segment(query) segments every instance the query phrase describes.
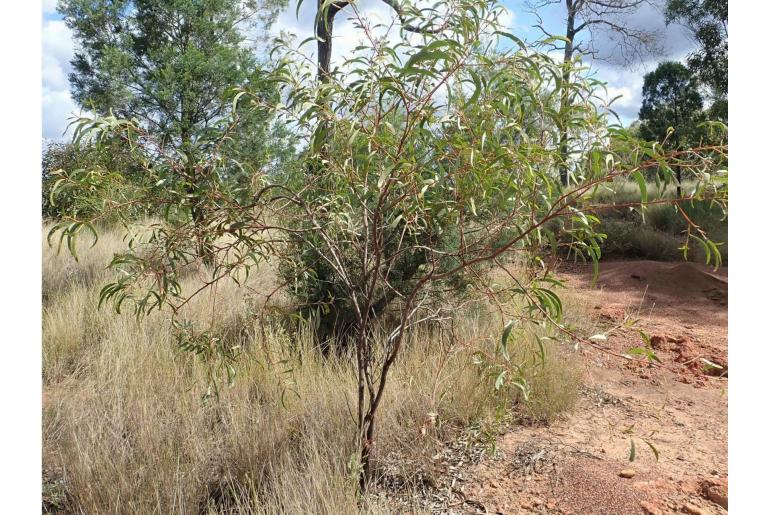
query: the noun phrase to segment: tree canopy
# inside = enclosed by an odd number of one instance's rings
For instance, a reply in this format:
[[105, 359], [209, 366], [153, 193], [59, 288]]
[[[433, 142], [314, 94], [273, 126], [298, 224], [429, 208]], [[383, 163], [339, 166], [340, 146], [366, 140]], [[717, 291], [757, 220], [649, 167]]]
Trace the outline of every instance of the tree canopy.
[[[640, 127], [640, 135], [645, 139], [663, 142], [670, 148], [680, 148], [685, 145], [695, 143], [697, 136], [697, 125], [704, 119], [702, 111], [703, 102], [694, 73], [682, 64], [671, 61], [661, 63], [654, 71], [645, 75], [642, 93], [643, 99], [639, 113]], [[669, 128], [674, 130], [669, 136]]]
[[727, 105], [728, 81], [728, 0], [667, 0], [665, 14], [667, 23], [677, 22], [682, 24], [690, 30], [697, 45], [696, 50], [688, 56], [687, 63], [696, 76], [709, 90], [712, 103], [710, 110], [710, 118], [726, 121], [728, 116]]
[[127, 141], [135, 155], [139, 150], [152, 167], [145, 167], [143, 176], [165, 189], [158, 191], [158, 206], [173, 205], [179, 213], [187, 212], [201, 233], [199, 254], [207, 253], [202, 234], [210, 209], [202, 200], [201, 189], [212, 188], [212, 180], [222, 187], [248, 190], [251, 174], [291, 154], [292, 138], [266, 110], [243, 112], [233, 124], [232, 111], [236, 91], [247, 87], [257, 101], [275, 101], [277, 92], [257, 58], [254, 46], [247, 40], [247, 31], [255, 31], [259, 37], [271, 23], [284, 1], [176, 0], [62, 0], [59, 9], [73, 33], [77, 45], [70, 77], [73, 97], [80, 105], [102, 117], [131, 120], [141, 132], [143, 144]]
[[188, 139], [197, 130], [210, 126], [224, 114], [223, 97], [229, 89], [249, 83], [259, 72], [253, 49], [244, 44], [245, 38], [241, 25], [256, 15], [257, 4], [217, 0], [119, 0], [108, 2], [89, 0], [63, 0], [58, 7], [72, 31], [78, 47], [73, 58], [73, 70], [69, 78], [74, 99], [82, 106], [102, 115], [111, 113], [124, 118], [136, 118], [155, 132], [171, 139]]

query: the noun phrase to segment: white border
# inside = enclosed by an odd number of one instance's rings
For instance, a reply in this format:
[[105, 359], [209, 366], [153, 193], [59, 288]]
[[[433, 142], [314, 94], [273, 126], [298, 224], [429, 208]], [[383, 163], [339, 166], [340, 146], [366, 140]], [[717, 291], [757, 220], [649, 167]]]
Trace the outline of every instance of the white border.
[[[41, 271], [39, 158], [41, 135], [41, 32], [41, 7], [32, 2], [7, 2], [0, 17], [4, 72], [2, 81], [3, 119], [0, 128], [0, 144], [3, 150], [2, 203], [2, 256], [3, 286], [0, 309], [4, 321], [2, 345], [2, 464], [0, 471], [4, 513], [40, 513], [41, 475]], [[767, 195], [770, 176], [767, 171], [768, 129], [770, 122], [770, 106], [768, 100], [767, 43], [770, 9], [765, 2], [733, 1], [730, 13], [730, 94], [732, 193], [733, 197], [730, 221], [730, 292], [729, 315], [730, 366], [729, 425], [730, 505], [734, 513], [756, 513], [767, 488], [765, 472], [770, 462], [768, 447], [767, 383], [763, 380], [770, 375], [770, 357], [767, 308], [768, 285]]]
[[41, 436], [41, 227], [40, 196], [41, 99], [41, 5], [35, 2], [6, 2], [0, 17], [0, 46], [3, 50], [1, 91], [3, 108], [0, 126], [0, 144], [2, 148], [2, 212], [0, 236], [2, 243], [0, 270], [3, 278], [0, 296], [0, 312], [3, 318], [0, 377], [2, 381], [1, 427], [2, 461], [0, 468], [0, 488], [3, 492], [2, 511], [8, 514], [41, 513], [41, 469], [42, 465]]

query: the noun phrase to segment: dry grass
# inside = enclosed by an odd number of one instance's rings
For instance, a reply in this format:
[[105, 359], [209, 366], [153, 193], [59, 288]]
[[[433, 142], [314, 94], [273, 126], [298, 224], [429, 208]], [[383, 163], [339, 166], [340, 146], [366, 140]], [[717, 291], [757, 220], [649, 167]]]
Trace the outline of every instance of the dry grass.
[[[678, 261], [683, 259], [681, 248], [684, 243], [687, 226], [683, 217], [677, 213], [673, 205], [662, 203], [648, 206], [643, 217], [639, 211], [632, 211], [627, 208], [608, 209], [601, 213], [602, 223], [599, 231], [608, 235], [602, 247], [603, 254], [609, 257], [639, 258], [666, 261]], [[686, 213], [687, 217], [705, 231], [709, 237], [719, 244], [723, 262], [728, 262], [728, 226], [727, 219], [719, 206], [708, 201], [682, 202], [679, 207]], [[622, 180], [610, 185], [601, 185], [593, 196], [594, 201], [604, 204], [623, 204], [639, 202], [642, 196], [638, 185], [634, 180]], [[648, 199], [673, 199], [676, 195], [676, 187], [670, 184], [663, 192], [653, 183], [647, 183]], [[688, 256], [691, 261], [703, 261], [706, 255], [698, 244], [692, 241]], [[694, 190], [697, 184], [692, 180], [684, 180], [682, 186], [685, 194]]]
[[[76, 513], [372, 513], [389, 511], [381, 497], [359, 500], [356, 493], [356, 475], [349, 465], [353, 450], [354, 372], [349, 360], [339, 357], [324, 358], [311, 345], [309, 336], [253, 315], [244, 290], [229, 284], [217, 288], [218, 315], [212, 320], [212, 296], [203, 296], [188, 306], [186, 316], [242, 343], [234, 387], [222, 389], [221, 398], [202, 403], [207, 368], [194, 356], [176, 349], [167, 313], [156, 313], [140, 322], [97, 306], [99, 288], [112, 277], [103, 267], [124, 244], [116, 234], [106, 230], [95, 249], [83, 250], [80, 263], [45, 246], [43, 269], [43, 377], [44, 381], [43, 448], [48, 507]], [[545, 365], [530, 374], [534, 395], [529, 405], [495, 395], [489, 378], [481, 374], [472, 359], [473, 350], [499, 339], [499, 324], [487, 319], [463, 317], [460, 329], [461, 344], [449, 350], [438, 334], [426, 330], [413, 332], [393, 374], [379, 420], [378, 456], [384, 460], [391, 455], [407, 456], [399, 472], [405, 479], [426, 468], [435, 447], [467, 425], [492, 423], [500, 408], [524, 410], [531, 419], [548, 421], [573, 403], [579, 375], [575, 363], [553, 349]], [[267, 269], [253, 279], [252, 287], [264, 291], [274, 278]], [[532, 342], [521, 342], [518, 352], [530, 352]], [[193, 273], [184, 286], [197, 284]]]

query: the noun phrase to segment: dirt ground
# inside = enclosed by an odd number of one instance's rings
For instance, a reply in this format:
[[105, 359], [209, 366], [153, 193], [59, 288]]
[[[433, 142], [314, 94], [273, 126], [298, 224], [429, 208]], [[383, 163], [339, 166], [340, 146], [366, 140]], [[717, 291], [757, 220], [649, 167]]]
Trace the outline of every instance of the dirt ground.
[[[608, 330], [605, 346], [620, 354], [645, 343], [637, 331], [631, 328], [613, 330], [627, 315], [639, 321], [635, 325], [650, 336], [650, 343], [664, 366], [642, 364], [584, 348], [587, 376], [578, 404], [570, 414], [548, 427], [519, 427], [500, 438], [497, 456], [473, 467], [465, 476], [470, 479], [462, 486], [462, 510], [466, 513], [653, 514], [673, 513], [726, 514], [727, 502], [727, 272], [689, 263], [663, 263], [646, 261], [602, 262], [600, 277], [593, 288], [591, 267], [573, 266], [559, 272], [577, 298], [591, 310], [599, 326]], [[634, 461], [629, 461], [633, 445]]]

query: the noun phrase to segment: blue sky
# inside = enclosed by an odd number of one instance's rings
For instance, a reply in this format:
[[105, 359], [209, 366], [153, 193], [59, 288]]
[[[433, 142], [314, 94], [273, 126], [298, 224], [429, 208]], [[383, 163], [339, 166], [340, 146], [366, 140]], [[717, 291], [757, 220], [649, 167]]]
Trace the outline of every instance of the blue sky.
[[[47, 139], [61, 139], [70, 117], [79, 113], [79, 109], [71, 99], [67, 77], [71, 68], [69, 63], [73, 54], [73, 45], [71, 32], [55, 10], [57, 0], [43, 0], [42, 23], [42, 91], [43, 137]], [[631, 68], [608, 62], [595, 61], [590, 64], [597, 78], [607, 82], [609, 97], [623, 96], [612, 105], [626, 125], [635, 119], [641, 102], [641, 88], [644, 73], [653, 69], [659, 60], [666, 59], [682, 60], [693, 46], [683, 28], [676, 26], [665, 27], [662, 14], [652, 8], [646, 7], [638, 12], [631, 22], [635, 26], [659, 31], [664, 52], [663, 56], [640, 63]], [[525, 0], [504, 0], [503, 5], [509, 10], [504, 20], [509, 31], [528, 41], [534, 41], [541, 37], [539, 29], [533, 27], [537, 19], [527, 10]], [[315, 2], [306, 0], [300, 10], [299, 17], [295, 15], [295, 1], [290, 2], [290, 6], [277, 20], [274, 30], [286, 30], [297, 34], [299, 41], [311, 35]], [[335, 58], [343, 55], [356, 45], [360, 37], [350, 22], [339, 20], [335, 25]], [[545, 8], [540, 12], [546, 29], [554, 34], [564, 33], [564, 6], [557, 5]], [[389, 8], [379, 0], [360, 0], [361, 10], [374, 16], [390, 17]], [[614, 46], [611, 42], [600, 37], [593, 41], [597, 47], [606, 54], [610, 54]]]

